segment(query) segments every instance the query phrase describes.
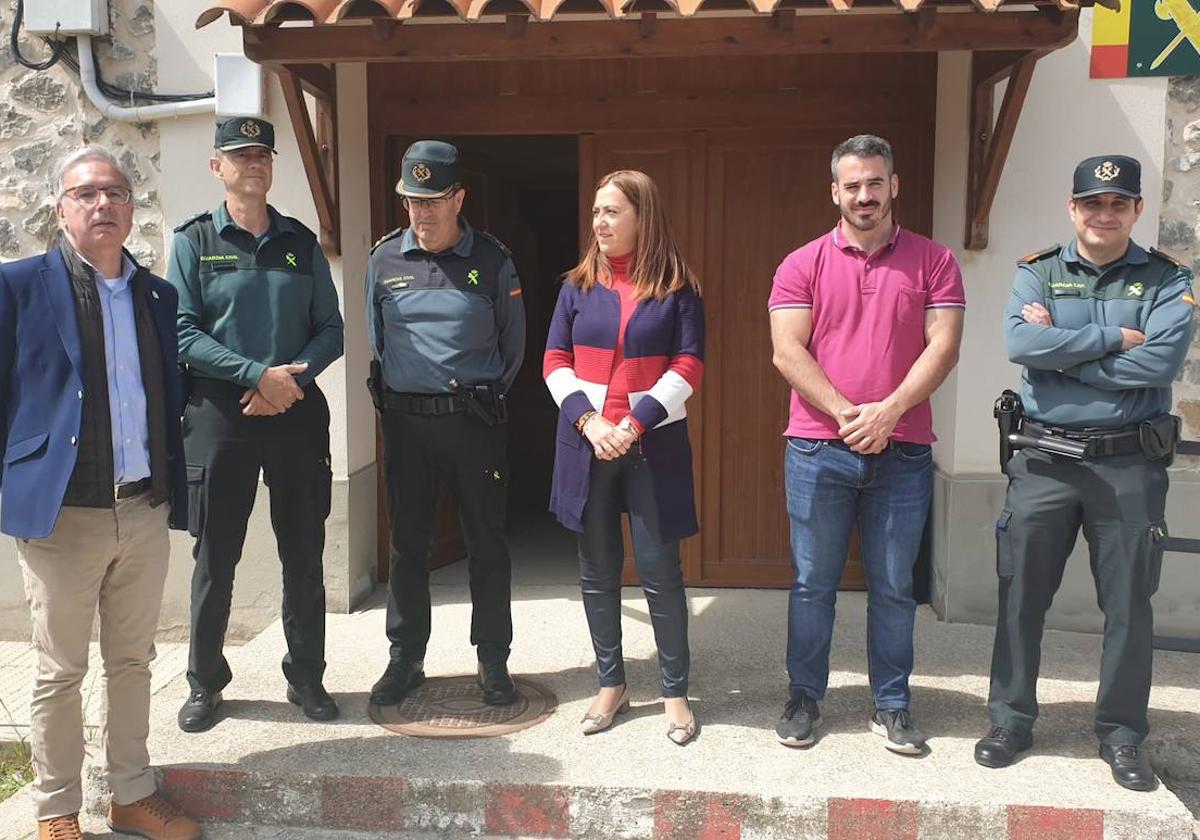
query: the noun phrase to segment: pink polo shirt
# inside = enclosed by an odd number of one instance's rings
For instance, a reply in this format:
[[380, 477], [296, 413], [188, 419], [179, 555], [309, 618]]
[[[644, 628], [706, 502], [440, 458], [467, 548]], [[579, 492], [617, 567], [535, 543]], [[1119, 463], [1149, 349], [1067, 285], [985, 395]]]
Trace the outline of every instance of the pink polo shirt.
[[[898, 387], [925, 348], [924, 319], [927, 308], [966, 307], [962, 276], [950, 249], [897, 225], [889, 242], [872, 256], [847, 243], [839, 226], [788, 255], [777, 269], [769, 301], [769, 311], [791, 308], [811, 308], [814, 327], [808, 349], [835, 388], [855, 404], [882, 400]], [[837, 440], [839, 423], [792, 392], [787, 436]], [[904, 413], [893, 433], [893, 439], [915, 443], [933, 443], [932, 414], [927, 400]]]

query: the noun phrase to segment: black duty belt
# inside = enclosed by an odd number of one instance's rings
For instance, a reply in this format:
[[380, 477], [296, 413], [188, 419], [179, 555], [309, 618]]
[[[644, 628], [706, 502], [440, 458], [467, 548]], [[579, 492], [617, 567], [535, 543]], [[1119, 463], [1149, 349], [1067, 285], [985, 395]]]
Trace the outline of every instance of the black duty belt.
[[465, 400], [461, 397], [451, 394], [425, 394], [403, 393], [385, 390], [383, 400], [385, 409], [403, 413], [427, 416], [451, 415], [467, 411]]
[[1139, 453], [1144, 453], [1139, 428], [1116, 430], [1099, 430], [1075, 429], [1041, 424], [1026, 418], [1023, 425], [1023, 432], [1032, 432], [1036, 435], [1067, 439], [1086, 444], [1087, 448], [1086, 458], [1107, 457]]
[[149, 491], [152, 486], [152, 480], [149, 476], [136, 481], [114, 486], [114, 490], [115, 498], [119, 500], [131, 498], [142, 494]]

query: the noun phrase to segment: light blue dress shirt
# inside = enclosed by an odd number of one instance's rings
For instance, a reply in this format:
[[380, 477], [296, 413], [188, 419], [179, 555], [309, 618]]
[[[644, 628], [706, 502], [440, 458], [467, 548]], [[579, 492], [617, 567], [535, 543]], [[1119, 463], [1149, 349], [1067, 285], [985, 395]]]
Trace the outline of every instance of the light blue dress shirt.
[[93, 265], [102, 309], [114, 466], [114, 483], [121, 484], [136, 481], [150, 476], [149, 434], [146, 398], [141, 369], [131, 281], [136, 269], [133, 263], [126, 255], [123, 259], [121, 276], [108, 279]]

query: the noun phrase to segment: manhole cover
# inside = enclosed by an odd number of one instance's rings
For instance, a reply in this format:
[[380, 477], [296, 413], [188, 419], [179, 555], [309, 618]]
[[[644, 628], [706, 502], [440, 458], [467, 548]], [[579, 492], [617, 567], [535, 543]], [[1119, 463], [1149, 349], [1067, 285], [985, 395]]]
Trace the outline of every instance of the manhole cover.
[[430, 678], [397, 706], [382, 707], [373, 705], [369, 706], [369, 715], [378, 725], [398, 734], [429, 738], [472, 738], [501, 736], [528, 728], [545, 720], [556, 709], [557, 699], [551, 691], [519, 677], [514, 679], [518, 694], [516, 702], [509, 706], [490, 706], [483, 703], [475, 675]]

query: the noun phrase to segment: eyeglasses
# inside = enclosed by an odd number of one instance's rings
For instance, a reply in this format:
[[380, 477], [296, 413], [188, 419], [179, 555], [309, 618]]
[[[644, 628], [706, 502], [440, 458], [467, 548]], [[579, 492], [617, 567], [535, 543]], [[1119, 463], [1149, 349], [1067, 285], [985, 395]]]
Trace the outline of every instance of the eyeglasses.
[[403, 198], [403, 203], [406, 209], [410, 210], [430, 210], [439, 209], [447, 205], [459, 190], [455, 189], [446, 195], [438, 198], [423, 199], [406, 197]]
[[95, 207], [99, 202], [101, 194], [107, 197], [110, 204], [124, 206], [130, 203], [133, 195], [131, 190], [125, 187], [115, 186], [100, 188], [92, 186], [79, 186], [64, 191], [63, 195], [69, 197], [81, 205], [87, 207]]

